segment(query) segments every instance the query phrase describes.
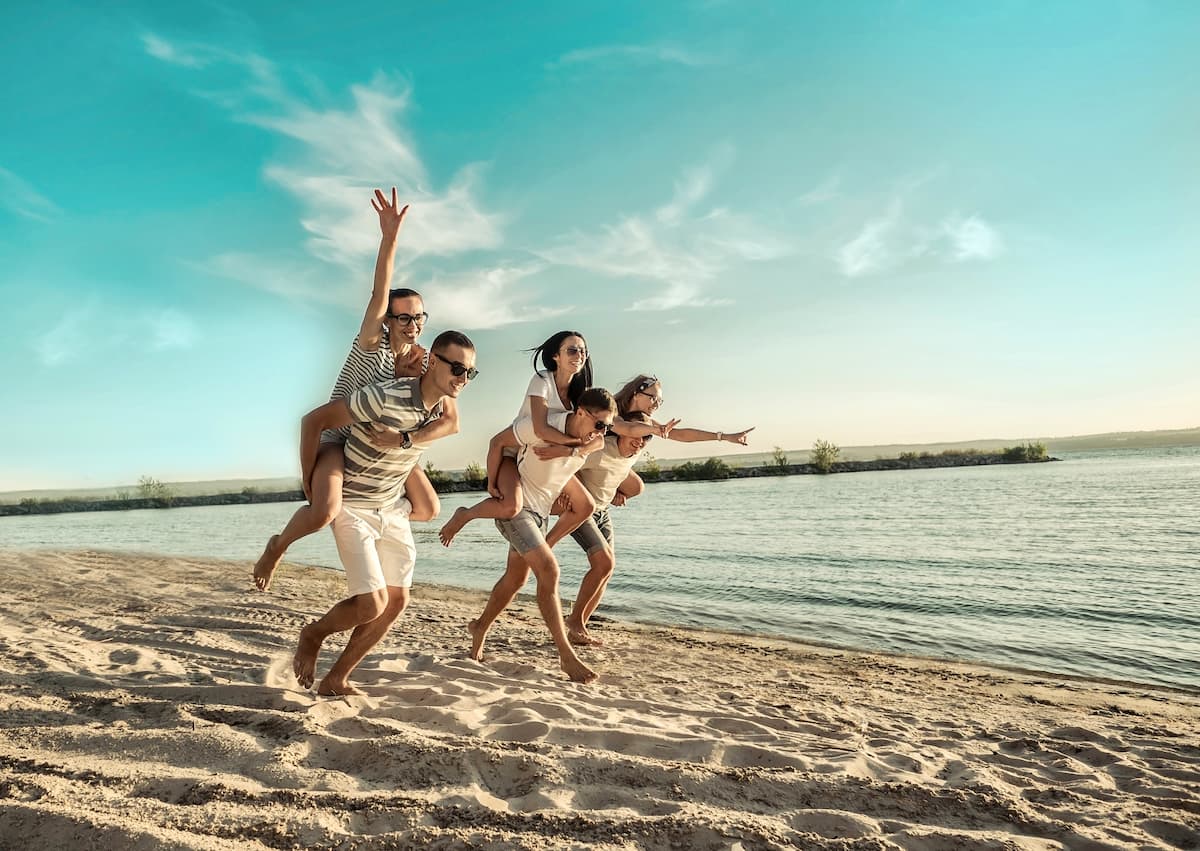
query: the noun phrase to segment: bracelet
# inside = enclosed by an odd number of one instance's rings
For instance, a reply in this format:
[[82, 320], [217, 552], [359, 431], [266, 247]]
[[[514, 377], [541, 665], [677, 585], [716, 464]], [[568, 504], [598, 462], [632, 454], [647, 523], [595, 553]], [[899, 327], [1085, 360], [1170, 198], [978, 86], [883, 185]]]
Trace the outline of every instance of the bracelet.
[[718, 441], [722, 441], [724, 437], [724, 433], [719, 431], [715, 434], [717, 434], [716, 439]]

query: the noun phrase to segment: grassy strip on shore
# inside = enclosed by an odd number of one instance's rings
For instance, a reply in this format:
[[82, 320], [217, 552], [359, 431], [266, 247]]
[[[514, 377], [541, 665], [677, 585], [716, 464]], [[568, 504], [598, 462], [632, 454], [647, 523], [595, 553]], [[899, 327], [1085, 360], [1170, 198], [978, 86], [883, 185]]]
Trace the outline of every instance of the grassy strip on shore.
[[[653, 460], [638, 470], [646, 482], [707, 481], [735, 478], [890, 470], [922, 469], [1016, 463], [1034, 463], [1057, 460], [1046, 455], [1026, 452], [1024, 447], [1010, 447], [1004, 451], [988, 453], [975, 450], [950, 450], [939, 454], [925, 453], [902, 453], [899, 457], [860, 461], [836, 461], [826, 469], [814, 463], [789, 464], [785, 456], [769, 465], [734, 467], [718, 458], [711, 458], [702, 463], [688, 462], [669, 469], [661, 469]], [[59, 513], [284, 502], [304, 500], [300, 489], [264, 492], [249, 487], [234, 493], [175, 495], [166, 484], [156, 483], [155, 495], [134, 497], [126, 495], [107, 499], [68, 496], [55, 499], [23, 499], [17, 504], [0, 504], [0, 517]], [[429, 469], [430, 478], [439, 493], [482, 491], [487, 483], [481, 479], [458, 480], [439, 470]]]

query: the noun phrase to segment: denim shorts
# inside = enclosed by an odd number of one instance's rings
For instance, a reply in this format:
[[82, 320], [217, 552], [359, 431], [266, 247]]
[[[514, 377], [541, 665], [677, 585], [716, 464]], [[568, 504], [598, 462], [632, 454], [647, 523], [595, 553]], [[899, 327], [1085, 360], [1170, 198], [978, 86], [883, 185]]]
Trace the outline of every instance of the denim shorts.
[[614, 546], [614, 532], [608, 509], [604, 508], [597, 511], [575, 530], [571, 534], [574, 539], [589, 556], [596, 552], [606, 549], [611, 551]]
[[517, 516], [511, 519], [496, 519], [495, 524], [500, 533], [510, 544], [511, 548], [522, 555], [545, 544], [545, 536], [549, 528], [549, 518], [540, 515], [527, 508], [523, 508]]

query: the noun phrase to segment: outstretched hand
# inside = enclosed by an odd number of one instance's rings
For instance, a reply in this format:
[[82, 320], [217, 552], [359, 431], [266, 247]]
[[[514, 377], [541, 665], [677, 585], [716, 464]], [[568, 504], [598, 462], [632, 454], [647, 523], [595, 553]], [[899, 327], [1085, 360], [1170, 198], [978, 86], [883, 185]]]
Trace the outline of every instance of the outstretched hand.
[[378, 214], [382, 234], [386, 237], [396, 238], [410, 205], [399, 207], [396, 188], [392, 187], [390, 204], [380, 189], [375, 190], [374, 196], [371, 200], [372, 206]]
[[678, 417], [663, 424], [656, 424], [654, 428], [654, 434], [660, 437], [665, 438], [669, 437], [670, 433], [681, 421]]
[[750, 428], [737, 433], [729, 433], [724, 435], [724, 439], [729, 442], [736, 443], [744, 446], [748, 444], [747, 436], [755, 427]]

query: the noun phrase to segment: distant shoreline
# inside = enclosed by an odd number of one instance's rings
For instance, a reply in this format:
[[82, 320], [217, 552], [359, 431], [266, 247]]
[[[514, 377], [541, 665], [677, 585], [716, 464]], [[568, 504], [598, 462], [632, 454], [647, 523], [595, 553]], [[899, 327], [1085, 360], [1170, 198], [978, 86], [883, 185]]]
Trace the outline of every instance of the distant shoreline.
[[[41, 500], [25, 500], [17, 504], [0, 504], [0, 517], [85, 512], [134, 510], [223, 505], [251, 504], [304, 501], [304, 494], [298, 489], [264, 492], [248, 488], [240, 492], [159, 497], [133, 497], [102, 499], [75, 497]], [[1005, 464], [1041, 463], [1061, 460], [1053, 457], [1015, 460], [1000, 453], [963, 453], [834, 462], [827, 474], [896, 470], [930, 469]], [[776, 464], [740, 467], [717, 464], [715, 475], [678, 475], [679, 468], [662, 469], [657, 475], [641, 473], [647, 484], [677, 481], [716, 481], [739, 478], [824, 474], [814, 463], [780, 465]], [[485, 481], [438, 480], [433, 483], [438, 493], [485, 492]]]

